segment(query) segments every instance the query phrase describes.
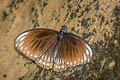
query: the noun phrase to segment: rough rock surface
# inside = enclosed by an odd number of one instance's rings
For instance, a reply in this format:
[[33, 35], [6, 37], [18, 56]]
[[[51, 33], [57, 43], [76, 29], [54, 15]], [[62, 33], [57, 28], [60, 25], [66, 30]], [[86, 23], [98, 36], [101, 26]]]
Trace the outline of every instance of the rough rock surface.
[[[120, 80], [120, 1], [118, 0], [0, 0], [0, 80]], [[25, 64], [31, 61], [24, 56], [19, 54], [23, 54], [18, 52], [17, 52], [14, 47], [14, 40], [17, 35], [22, 32], [29, 29], [34, 28], [35, 22], [37, 19], [40, 27], [52, 29], [59, 31], [62, 25], [66, 25], [69, 29], [68, 30], [75, 34], [80, 36], [84, 39], [90, 44], [94, 51], [94, 56], [92, 60], [89, 64], [82, 65], [71, 68], [63, 72], [58, 73], [51, 70], [49, 70], [43, 69], [39, 67], [33, 62], [29, 64]]]

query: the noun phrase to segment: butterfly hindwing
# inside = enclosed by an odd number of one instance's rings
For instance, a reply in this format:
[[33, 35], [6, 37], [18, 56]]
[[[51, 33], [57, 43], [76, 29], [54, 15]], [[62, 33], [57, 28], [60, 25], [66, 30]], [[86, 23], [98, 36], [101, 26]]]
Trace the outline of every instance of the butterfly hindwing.
[[64, 33], [64, 35], [61, 41], [61, 45], [58, 51], [58, 53], [56, 59], [57, 59], [55, 64], [54, 69], [56, 71], [62, 71], [68, 68], [69, 67], [75, 66], [81, 64], [88, 62], [89, 62], [89, 61], [93, 54], [92, 50], [88, 44], [78, 36], [75, 35], [70, 33]]

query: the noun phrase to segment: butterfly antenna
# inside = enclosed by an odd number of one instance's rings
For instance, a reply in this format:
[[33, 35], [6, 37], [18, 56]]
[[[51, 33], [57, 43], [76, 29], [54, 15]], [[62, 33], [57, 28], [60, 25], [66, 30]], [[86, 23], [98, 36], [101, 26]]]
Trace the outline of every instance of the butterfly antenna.
[[34, 24], [33, 28], [39, 28], [40, 26], [38, 22], [38, 16], [37, 14], [35, 21], [34, 20]]
[[39, 28], [40, 24], [39, 26], [38, 19], [36, 19], [35, 22], [34, 26], [32, 27], [36, 29], [37, 28]]

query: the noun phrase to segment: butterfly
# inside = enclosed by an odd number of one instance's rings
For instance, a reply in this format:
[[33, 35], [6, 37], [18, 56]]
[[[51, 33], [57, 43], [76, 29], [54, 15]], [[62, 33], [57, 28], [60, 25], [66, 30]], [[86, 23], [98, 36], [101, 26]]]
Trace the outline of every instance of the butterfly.
[[41, 67], [45, 69], [52, 69], [57, 72], [60, 72], [65, 70], [69, 67], [72, 67], [77, 65], [84, 64], [90, 61], [93, 55], [93, 52], [91, 47], [80, 37], [76, 35], [71, 33], [67, 33], [67, 28], [66, 26], [62, 26], [61, 30], [59, 32], [51, 29], [40, 28], [36, 29], [31, 29], [23, 32], [16, 37], [15, 42], [15, 47], [26, 56], [34, 61]]

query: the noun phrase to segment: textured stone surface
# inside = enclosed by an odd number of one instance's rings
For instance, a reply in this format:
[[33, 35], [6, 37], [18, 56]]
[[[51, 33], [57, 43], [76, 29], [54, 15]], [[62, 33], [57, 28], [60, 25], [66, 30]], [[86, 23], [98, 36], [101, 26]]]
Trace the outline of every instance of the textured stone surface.
[[[120, 1], [118, 0], [1, 0], [0, 3], [0, 80], [54, 80], [86, 80], [119, 80], [120, 78]], [[63, 72], [57, 73], [51, 70], [47, 70], [40, 68], [33, 62], [29, 64], [25, 64], [29, 61], [31, 61], [24, 56], [19, 54], [23, 54], [18, 52], [14, 49], [14, 40], [17, 35], [22, 32], [29, 29], [34, 28], [36, 18], [37, 18], [41, 29], [41, 27], [57, 30], [59, 31], [62, 25], [66, 25], [69, 28], [68, 31], [72, 31], [72, 33], [79, 35], [89, 43], [93, 49], [95, 54], [91, 62], [88, 64], [81, 66], [77, 66], [69, 69]]]

